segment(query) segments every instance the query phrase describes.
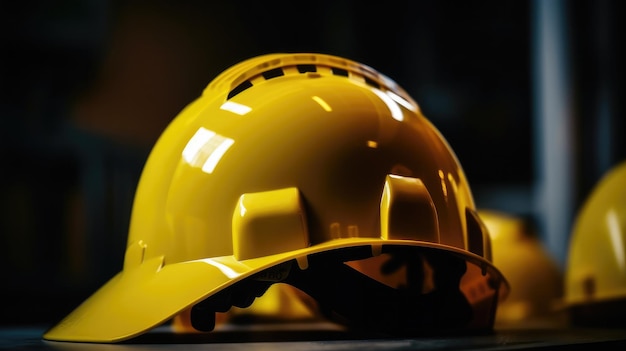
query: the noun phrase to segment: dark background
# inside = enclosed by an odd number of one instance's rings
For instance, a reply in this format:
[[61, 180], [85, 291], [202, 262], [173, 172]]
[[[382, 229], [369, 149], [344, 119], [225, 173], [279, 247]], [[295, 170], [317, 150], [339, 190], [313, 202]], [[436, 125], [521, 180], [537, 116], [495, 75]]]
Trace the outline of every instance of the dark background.
[[[464, 167], [479, 207], [501, 209], [540, 223], [543, 215], [535, 206], [537, 176], [542, 174], [538, 145], [539, 118], [551, 118], [538, 114], [536, 83], [543, 77], [537, 73], [537, 9], [542, 1], [383, 1], [368, 5], [361, 1], [327, 1], [303, 2], [281, 1], [108, 1], [102, 0], [0, 1], [0, 255], [0, 324], [51, 324], [68, 312], [121, 269], [133, 195], [144, 161], [161, 131], [220, 71], [244, 59], [270, 52], [319, 52], [339, 55], [367, 64], [395, 80], [409, 92], [450, 143]], [[624, 4], [618, 0], [559, 1], [556, 14], [567, 20], [561, 25], [567, 81], [570, 143], [567, 156], [573, 159], [570, 208], [576, 210], [597, 180], [607, 169], [626, 158], [623, 115], [623, 26]], [[561, 264], [567, 241], [559, 239], [554, 253]], [[547, 242], [552, 234], [539, 229], [540, 236]]]

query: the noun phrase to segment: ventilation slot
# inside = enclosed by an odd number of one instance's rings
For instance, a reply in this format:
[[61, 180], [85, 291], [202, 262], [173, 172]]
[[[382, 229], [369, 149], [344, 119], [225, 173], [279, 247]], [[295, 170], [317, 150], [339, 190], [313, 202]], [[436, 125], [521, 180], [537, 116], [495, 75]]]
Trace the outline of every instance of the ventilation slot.
[[364, 76], [365, 82], [366, 84], [378, 89], [380, 89], [380, 84], [379, 84], [375, 81], [371, 79], [366, 76]]
[[347, 77], [349, 76], [348, 71], [343, 69], [332, 67], [332, 73], [335, 75]]
[[243, 82], [229, 92], [227, 99], [230, 99], [243, 91], [253, 86], [251, 82], [247, 80]]
[[[227, 100], [232, 98], [247, 89], [253, 86], [252, 80], [246, 80], [231, 90], [227, 96]], [[285, 76], [285, 72], [282, 67], [265, 70], [261, 75], [266, 81], [274, 78]], [[312, 73], [318, 72], [318, 67], [314, 64], [297, 64], [295, 67], [299, 74]], [[350, 77], [350, 73], [348, 70], [331, 66], [330, 68], [333, 75], [345, 77]], [[381, 84], [376, 79], [370, 78], [367, 76], [362, 76], [366, 84], [377, 89], [381, 89]], [[361, 77], [357, 72], [356, 76]], [[291, 72], [296, 73], [288, 70], [287, 73]]]
[[284, 72], [283, 72], [282, 68], [275, 68], [277, 69], [272, 69], [264, 72], [263, 71], [262, 76], [267, 80], [278, 77], [283, 76], [284, 76]]
[[300, 64], [302, 65], [297, 65], [297, 70], [298, 68], [299, 73], [316, 72], [317, 72], [317, 68], [315, 65], [309, 64]]

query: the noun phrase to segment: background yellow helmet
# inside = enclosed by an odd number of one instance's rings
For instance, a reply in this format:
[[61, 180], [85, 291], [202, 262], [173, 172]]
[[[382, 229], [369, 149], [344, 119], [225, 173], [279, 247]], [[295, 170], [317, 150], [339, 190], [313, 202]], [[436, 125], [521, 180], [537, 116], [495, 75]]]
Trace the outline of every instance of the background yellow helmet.
[[565, 304], [570, 312], [571, 322], [576, 325], [586, 325], [607, 326], [626, 325], [626, 162], [622, 162], [610, 170], [600, 179], [586, 199], [577, 216], [573, 228], [569, 248], [565, 279]]
[[565, 317], [558, 307], [563, 295], [563, 275], [560, 268], [539, 239], [533, 223], [528, 218], [499, 210], [480, 208], [479, 213], [481, 218], [487, 227], [491, 236], [493, 255], [493, 262], [506, 277], [511, 287], [510, 293], [505, 301], [500, 304], [497, 310], [495, 324], [496, 328], [516, 328], [559, 327], [564, 325]]
[[501, 273], [492, 265], [489, 236], [477, 213], [470, 189], [460, 163], [439, 131], [426, 119], [410, 96], [390, 79], [362, 64], [333, 55], [307, 54], [267, 54], [237, 64], [219, 75], [198, 98], [181, 112], [165, 130], [149, 155], [136, 192], [123, 270], [43, 337], [50, 340], [112, 342], [131, 338], [183, 314], [196, 330], [213, 330], [216, 312], [248, 306], [274, 283], [290, 284], [315, 299], [326, 316], [354, 328], [372, 329], [384, 333], [419, 333], [431, 330], [483, 330], [492, 328], [497, 303], [509, 289]]

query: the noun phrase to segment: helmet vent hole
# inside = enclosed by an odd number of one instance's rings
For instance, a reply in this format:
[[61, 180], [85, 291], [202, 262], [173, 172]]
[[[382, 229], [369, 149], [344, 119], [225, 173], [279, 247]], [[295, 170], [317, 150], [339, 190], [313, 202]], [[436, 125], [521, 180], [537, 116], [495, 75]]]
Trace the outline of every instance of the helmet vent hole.
[[227, 100], [230, 99], [240, 93], [249, 88], [253, 86], [251, 82], [248, 80], [246, 80], [234, 88], [230, 91], [227, 97]]
[[263, 72], [262, 75], [266, 80], [282, 76], [284, 76], [284, 72], [282, 68], [276, 68], [274, 69], [268, 70]]
[[340, 68], [332, 67], [331, 68], [333, 75], [348, 77], [349, 75], [348, 71]]
[[315, 65], [311, 64], [299, 64], [301, 65], [297, 65], [298, 72], [301, 73], [313, 72], [317, 72], [317, 68]]
[[380, 84], [372, 79], [367, 77], [368, 76], [364, 76], [364, 79], [366, 84], [375, 88], [380, 89]]

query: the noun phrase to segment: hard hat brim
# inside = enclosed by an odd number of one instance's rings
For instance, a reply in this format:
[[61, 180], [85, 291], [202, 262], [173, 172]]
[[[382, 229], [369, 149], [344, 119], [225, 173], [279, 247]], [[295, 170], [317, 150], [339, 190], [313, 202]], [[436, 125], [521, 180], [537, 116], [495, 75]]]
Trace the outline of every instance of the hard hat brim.
[[168, 264], [163, 257], [156, 257], [143, 262], [135, 268], [122, 271], [116, 275], [60, 322], [43, 335], [43, 339], [55, 341], [94, 342], [118, 342], [130, 339], [166, 322], [179, 313], [212, 295], [263, 270], [294, 259], [301, 260], [312, 254], [346, 247], [371, 246], [373, 251], [380, 250], [381, 246], [392, 245], [432, 248], [447, 251], [463, 258], [481, 269], [484, 275], [489, 274], [496, 281], [499, 300], [508, 294], [508, 284], [502, 275], [490, 262], [479, 256], [457, 248], [444, 245], [416, 241], [351, 238], [336, 240], [304, 249], [248, 260], [238, 261], [232, 256], [227, 256]]

